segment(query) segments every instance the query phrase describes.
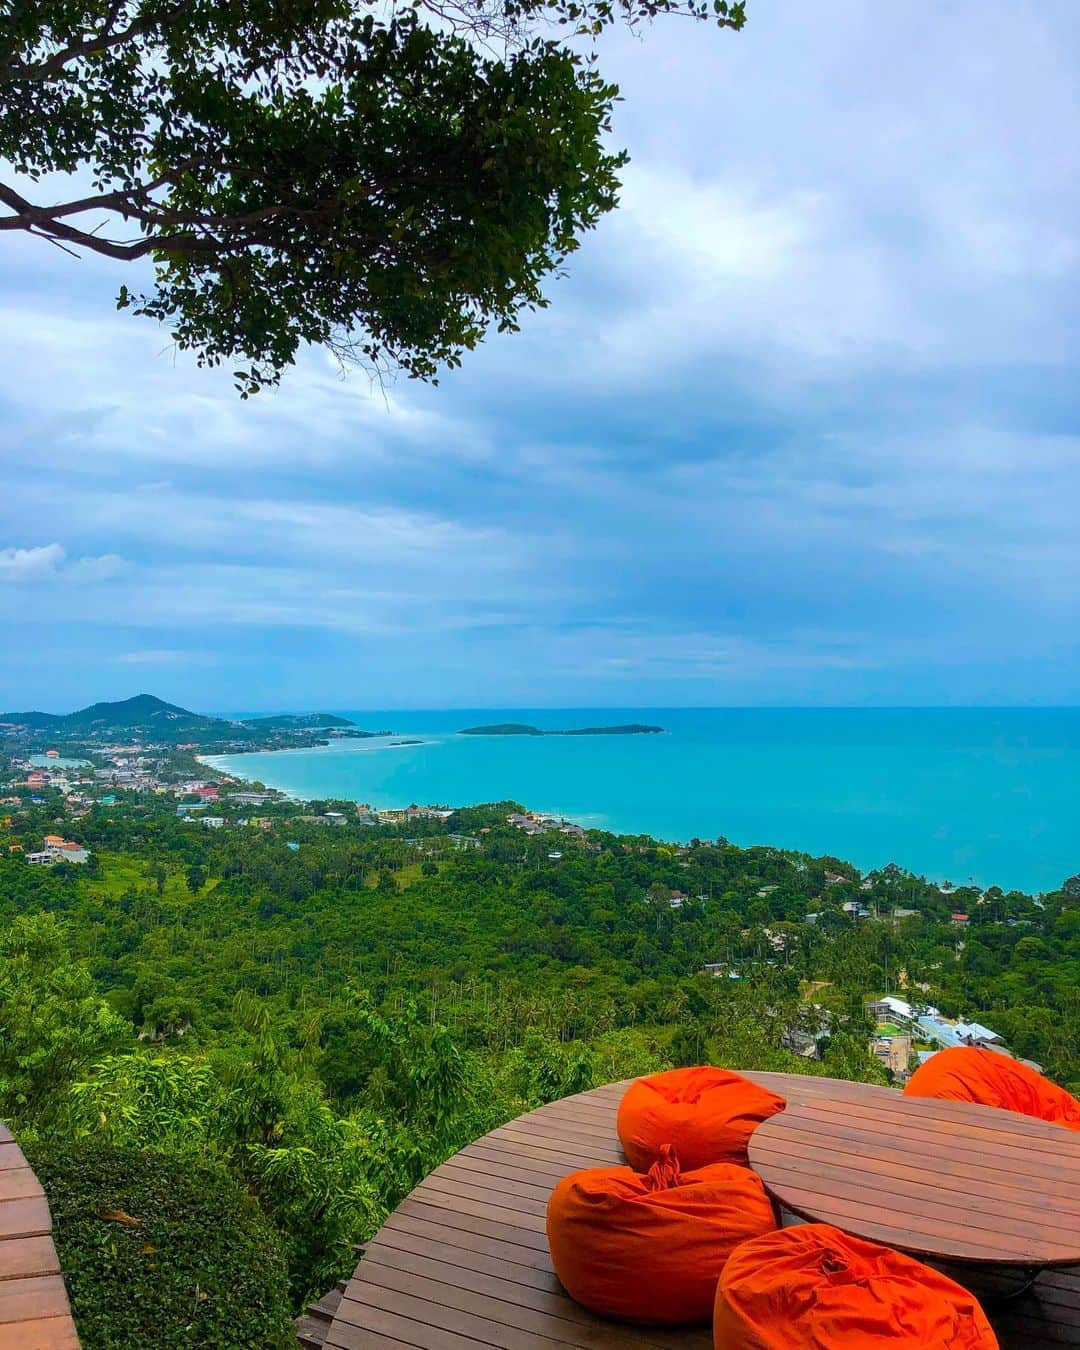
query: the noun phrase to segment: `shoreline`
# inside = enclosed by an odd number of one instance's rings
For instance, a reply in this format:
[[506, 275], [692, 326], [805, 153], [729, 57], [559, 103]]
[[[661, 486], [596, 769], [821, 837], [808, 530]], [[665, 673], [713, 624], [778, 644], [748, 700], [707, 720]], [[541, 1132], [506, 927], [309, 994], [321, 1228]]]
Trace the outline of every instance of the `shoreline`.
[[[601, 812], [580, 812], [533, 808], [526, 803], [522, 803], [528, 813], [540, 816], [556, 816], [587, 829], [598, 829], [618, 836], [651, 838], [658, 846], [686, 847], [694, 836], [676, 838], [657, 834], [650, 830], [621, 829], [614, 825], [585, 823], [591, 818], [607, 821], [606, 815]], [[819, 854], [784, 844], [730, 840], [735, 846], [744, 849], [758, 848], [773, 849], [784, 852], [807, 853], [814, 857], [826, 857], [841, 856], [828, 850]], [[319, 794], [313, 796], [303, 795], [294, 789], [275, 787], [265, 784], [288, 801], [303, 804], [322, 799], [361, 802], [359, 797], [336, 797]], [[400, 811], [418, 803], [414, 801], [379, 801], [375, 792], [368, 794], [369, 803], [375, 811]], [[917, 873], [914, 868], [903, 863], [897, 863], [901, 868], [934, 884], [941, 885], [952, 878], [943, 874], [938, 876], [926, 871]], [[209, 763], [209, 757], [196, 755], [197, 761], [241, 783], [263, 781], [234, 775]], [[489, 798], [479, 798], [474, 801], [453, 803], [451, 809], [471, 809], [488, 803]], [[867, 866], [852, 863], [864, 875], [889, 864], [883, 863]], [[1036, 898], [1044, 894], [1044, 890], [1010, 887]], [[984, 889], [996, 883], [990, 882], [978, 882]], [[267, 751], [243, 753], [271, 753]]]
[[[674, 842], [725, 837], [734, 844], [846, 859], [868, 872], [895, 863], [913, 874], [961, 885], [973, 877], [980, 885], [1037, 894], [1053, 891], [1080, 869], [1080, 857], [1068, 824], [1068, 787], [1080, 762], [1080, 716], [1071, 712], [1031, 723], [1013, 713], [1007, 723], [981, 710], [961, 718], [958, 728], [913, 712], [912, 734], [889, 718], [869, 737], [863, 718], [804, 719], [788, 712], [748, 726], [742, 717], [664, 717], [668, 735], [580, 737], [466, 737], [454, 734], [466, 721], [454, 713], [410, 718], [399, 740], [421, 740], [421, 745], [390, 746], [389, 739], [320, 748], [307, 759], [253, 759], [248, 751], [213, 756], [213, 766], [244, 779], [257, 778], [298, 799], [332, 798], [398, 810], [414, 802], [443, 802], [464, 806], [504, 800], [544, 807], [594, 828]], [[584, 718], [565, 716], [558, 723], [582, 725]], [[391, 747], [403, 751], [399, 759], [378, 753]], [[639, 721], [662, 722], [647, 711]]]
[[[361, 737], [338, 737], [312, 745], [297, 746], [287, 745], [269, 745], [222, 752], [196, 752], [194, 758], [199, 762], [205, 762], [209, 757], [220, 758], [239, 758], [265, 754], [283, 755], [294, 754], [308, 754], [328, 751], [341, 744], [374, 749], [384, 749], [416, 746], [430, 743], [436, 738], [391, 740], [385, 739], [398, 733], [378, 734]], [[383, 742], [372, 746], [373, 741]]]
[[[606, 829], [604, 825], [583, 823], [591, 819], [605, 820], [604, 814], [599, 812], [570, 813], [554, 809], [537, 809], [526, 807], [527, 811], [534, 815], [546, 817], [559, 817], [568, 823], [579, 824], [586, 829]], [[360, 799], [351, 797], [342, 798], [326, 797], [324, 793], [306, 797], [293, 789], [264, 784], [268, 789], [279, 794], [288, 801], [304, 805], [317, 800], [334, 800], [349, 801], [359, 805]], [[223, 758], [227, 756], [207, 756], [195, 754], [196, 761], [232, 782], [247, 784], [262, 780], [247, 778], [219, 767], [210, 761], [214, 758]], [[377, 811], [401, 811], [412, 805], [422, 805], [414, 801], [388, 802], [377, 804], [372, 793], [372, 800], [368, 803]], [[464, 810], [487, 804], [485, 800], [479, 799], [474, 802], [460, 802], [452, 804], [442, 804], [447, 810]], [[244, 754], [272, 753], [268, 751], [242, 752], [234, 757], [240, 757]], [[629, 832], [610, 831], [614, 833], [633, 833]], [[425, 744], [429, 742], [417, 742], [414, 744]], [[670, 841], [657, 840], [661, 843]]]

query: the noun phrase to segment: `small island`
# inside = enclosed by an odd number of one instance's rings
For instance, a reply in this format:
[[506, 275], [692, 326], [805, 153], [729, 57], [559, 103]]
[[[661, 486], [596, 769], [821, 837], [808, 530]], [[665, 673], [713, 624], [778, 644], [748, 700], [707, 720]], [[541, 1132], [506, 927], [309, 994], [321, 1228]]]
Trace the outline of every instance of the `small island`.
[[462, 730], [457, 734], [466, 735], [511, 736], [563, 736], [660, 734], [664, 732], [664, 727], [642, 724], [627, 724], [611, 726], [546, 730], [528, 724], [510, 723], [502, 723], [467, 728]]

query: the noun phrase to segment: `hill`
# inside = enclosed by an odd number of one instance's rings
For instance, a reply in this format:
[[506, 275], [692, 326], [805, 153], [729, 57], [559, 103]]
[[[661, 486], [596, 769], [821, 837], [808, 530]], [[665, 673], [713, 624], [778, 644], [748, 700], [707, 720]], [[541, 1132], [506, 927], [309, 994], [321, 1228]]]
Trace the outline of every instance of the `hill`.
[[64, 717], [37, 711], [5, 713], [0, 714], [0, 726], [15, 726], [31, 730], [47, 730], [63, 723]]
[[[507, 820], [524, 808], [508, 800], [430, 818], [370, 826], [349, 808], [336, 823], [290, 799], [260, 805], [258, 826], [222, 800], [220, 828], [204, 829], [179, 817], [170, 798], [126, 791], [83, 815], [58, 817], [54, 803], [24, 801], [5, 837], [24, 851], [0, 852], [0, 1117], [21, 1135], [70, 1152], [89, 1177], [102, 1148], [127, 1148], [147, 1157], [208, 1158], [228, 1170], [285, 1240], [297, 1305], [349, 1272], [353, 1251], [426, 1173], [466, 1142], [547, 1099], [679, 1064], [799, 1071], [883, 1083], [867, 1004], [887, 987], [991, 1027], [1015, 1053], [1034, 1059], [1065, 1085], [1080, 1084], [1080, 877], [1040, 899], [996, 889], [942, 889], [892, 865], [865, 875], [840, 859], [699, 840], [686, 845], [590, 830], [584, 839], [528, 837]], [[25, 854], [55, 828], [88, 846], [96, 865], [51, 868], [27, 865]], [[106, 1201], [145, 1221], [130, 1234], [138, 1258], [154, 1215], [116, 1199]], [[836, 877], [857, 878], [859, 903], [853, 913]], [[962, 902], [969, 915], [960, 947], [953, 914]]]
[[62, 716], [38, 711], [0, 714], [0, 733], [23, 739], [31, 748], [46, 742], [107, 742], [120, 738], [135, 738], [145, 743], [172, 746], [191, 743], [206, 751], [213, 750], [292, 747], [325, 744], [324, 734], [330, 730], [340, 736], [365, 737], [388, 733], [361, 731], [349, 719], [326, 713], [285, 714], [241, 720], [232, 720], [203, 715], [148, 694], [140, 694], [126, 700], [97, 703]]
[[304, 714], [286, 714], [242, 719], [245, 726], [257, 731], [291, 730], [347, 728], [357, 725], [349, 719], [326, 713], [308, 713]]
[[176, 741], [211, 736], [216, 738], [237, 736], [237, 725], [221, 719], [203, 716], [148, 694], [141, 694], [118, 702], [99, 702], [66, 715], [58, 715], [38, 712], [0, 714], [0, 721], [34, 731], [43, 731], [60, 736], [79, 736], [92, 739], [108, 739], [119, 733], [127, 735], [138, 733], [157, 741]]

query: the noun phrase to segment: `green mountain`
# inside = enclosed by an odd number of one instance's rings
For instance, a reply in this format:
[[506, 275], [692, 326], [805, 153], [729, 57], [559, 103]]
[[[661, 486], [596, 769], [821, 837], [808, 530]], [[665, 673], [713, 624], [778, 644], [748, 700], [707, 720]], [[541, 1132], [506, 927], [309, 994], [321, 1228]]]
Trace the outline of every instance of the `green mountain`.
[[149, 726], [172, 725], [183, 722], [212, 723], [226, 724], [218, 719], [205, 717], [147, 694], [141, 694], [120, 702], [100, 702], [68, 715], [64, 720], [65, 725], [75, 729], [85, 728], [120, 729]]
[[148, 694], [141, 694], [119, 702], [100, 702], [66, 715], [57, 715], [38, 712], [0, 714], [0, 723], [8, 723], [34, 731], [41, 731], [63, 736], [78, 736], [107, 739], [118, 734], [138, 733], [159, 741], [178, 741], [199, 737], [235, 737], [238, 730], [236, 724], [194, 713]]
[[347, 719], [327, 713], [286, 714], [242, 720], [231, 720], [199, 714], [145, 693], [122, 701], [97, 703], [63, 716], [39, 711], [0, 714], [0, 736], [6, 732], [30, 738], [35, 743], [45, 740], [106, 742], [120, 738], [138, 737], [141, 741], [166, 745], [194, 743], [203, 748], [210, 747], [319, 744], [320, 733], [330, 730], [356, 738], [379, 734], [361, 731]]

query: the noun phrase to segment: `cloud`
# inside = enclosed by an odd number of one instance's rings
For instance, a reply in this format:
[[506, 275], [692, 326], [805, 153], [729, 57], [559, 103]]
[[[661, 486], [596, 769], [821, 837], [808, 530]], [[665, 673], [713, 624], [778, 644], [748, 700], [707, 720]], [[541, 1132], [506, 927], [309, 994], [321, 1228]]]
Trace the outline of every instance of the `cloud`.
[[95, 557], [84, 557], [77, 560], [64, 570], [63, 576], [70, 581], [80, 583], [91, 583], [111, 580], [123, 574], [130, 567], [126, 560], [115, 554], [105, 554]]
[[119, 653], [112, 658], [113, 664], [154, 667], [169, 667], [212, 663], [214, 659], [213, 653], [172, 649], [142, 649]]
[[0, 550], [0, 581], [16, 582], [37, 581], [54, 576], [65, 558], [65, 550], [58, 544], [54, 543], [49, 545], [25, 548], [8, 547]]
[[[1079, 116], [1080, 15], [1061, 3], [1042, 7], [1018, 27], [1008, 0], [942, 6], [914, 30], [903, 10], [835, 0], [825, 26], [816, 7], [779, 0], [755, 8], [742, 35], [658, 21], [644, 39], [613, 31], [601, 50], [601, 68], [623, 88], [612, 138], [632, 151], [620, 210], [604, 220], [548, 288], [552, 303], [512, 337], [493, 337], [435, 390], [401, 379], [381, 391], [307, 352], [279, 389], [240, 404], [226, 372], [197, 370], [153, 324], [113, 311], [114, 293], [132, 274], [96, 258], [74, 265], [32, 240], [5, 240], [0, 256], [0, 445], [5, 491], [0, 500], [0, 577], [39, 583], [0, 587], [0, 613], [11, 693], [64, 686], [72, 706], [87, 700], [73, 684], [100, 670], [104, 697], [122, 665], [178, 668], [177, 697], [230, 708], [240, 687], [279, 707], [347, 691], [346, 702], [594, 702], [1080, 700], [1080, 544], [1073, 518], [1080, 493], [1080, 331], [1080, 145], [1059, 133]], [[56, 544], [30, 545], [26, 522], [43, 522]]]
[[37, 582], [55, 580], [76, 583], [93, 583], [112, 579], [122, 574], [127, 568], [125, 560], [114, 554], [81, 557], [67, 563], [67, 550], [57, 542], [47, 545], [24, 548], [10, 547], [0, 550], [0, 581], [15, 582]]

